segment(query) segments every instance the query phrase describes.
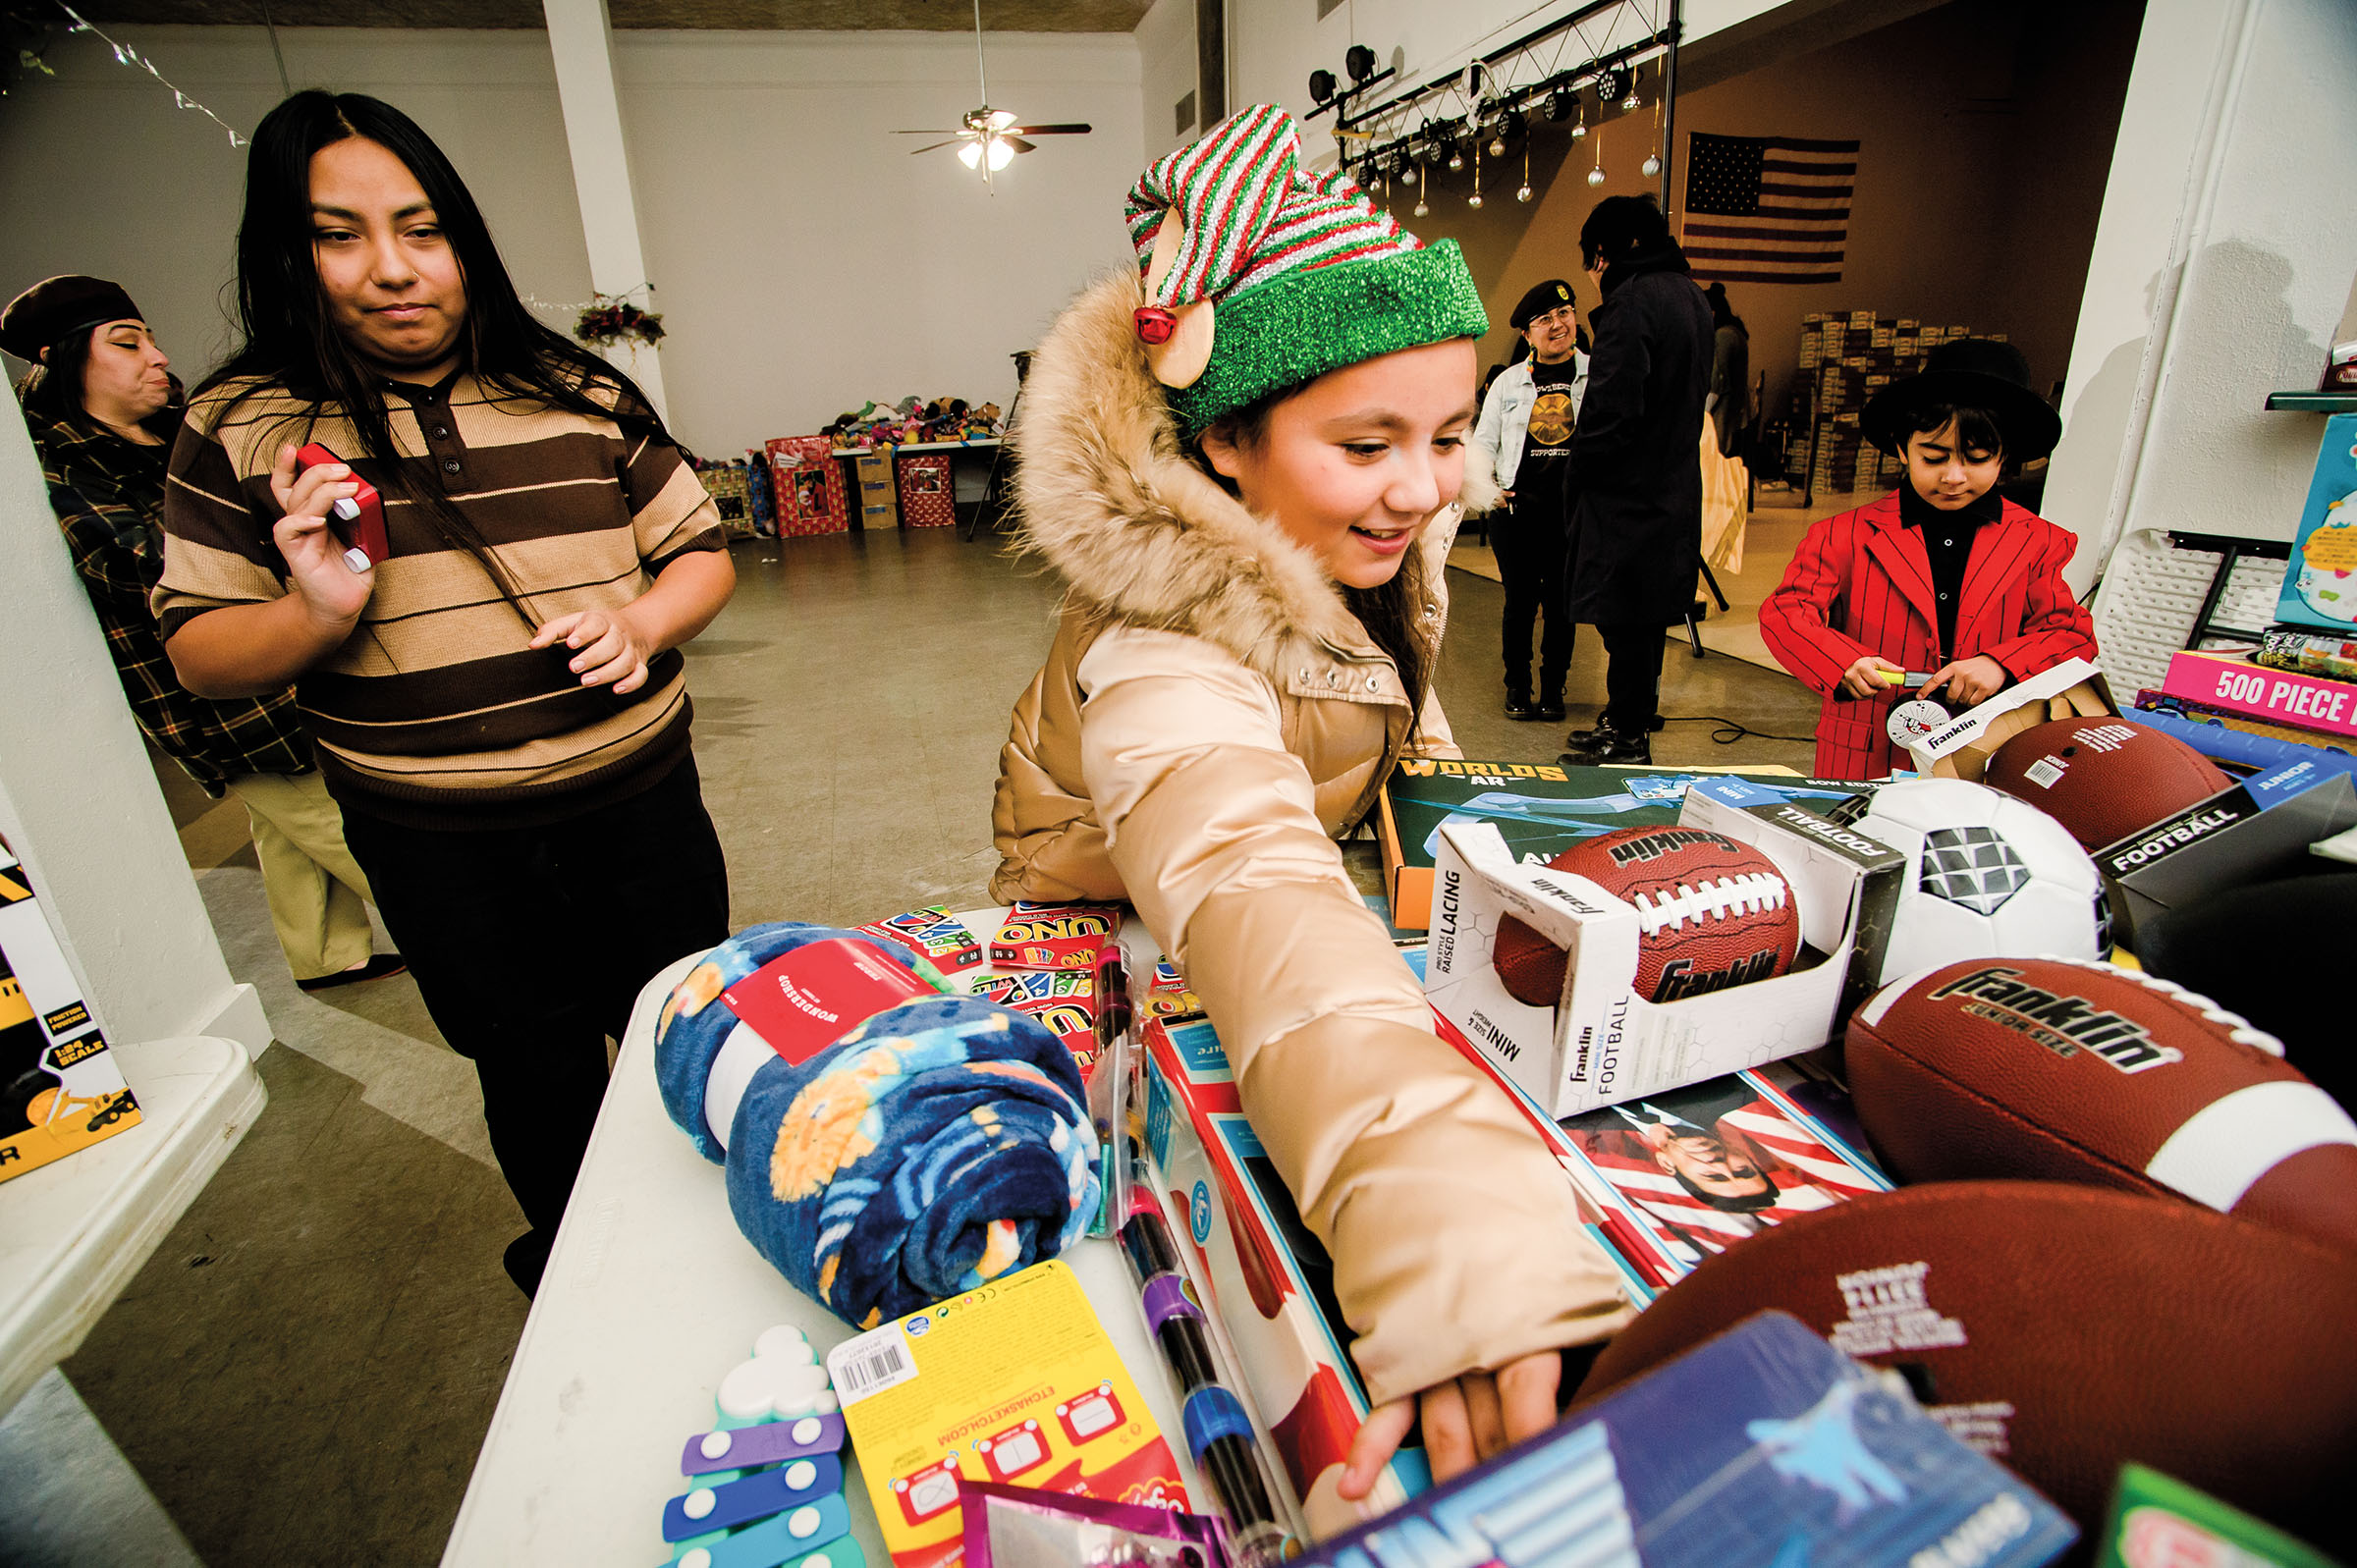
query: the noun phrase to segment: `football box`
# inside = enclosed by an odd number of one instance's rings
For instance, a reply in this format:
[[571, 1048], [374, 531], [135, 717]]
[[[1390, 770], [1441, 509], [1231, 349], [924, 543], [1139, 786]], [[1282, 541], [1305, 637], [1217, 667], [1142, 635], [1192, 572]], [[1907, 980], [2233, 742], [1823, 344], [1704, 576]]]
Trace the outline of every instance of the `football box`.
[[2316, 866], [2307, 846], [2357, 824], [2357, 783], [2343, 759], [2320, 753], [2259, 773], [2140, 832], [2097, 851], [2093, 858], [2111, 889], [2116, 938], [2133, 951], [2138, 928], [2157, 915], [2231, 888], [2296, 875]]
[[1579, 767], [1455, 759], [1406, 758], [1397, 765], [1380, 797], [1377, 822], [1394, 927], [1408, 931], [1428, 930], [1432, 881], [1443, 827], [1480, 822], [1494, 824], [1518, 860], [1540, 865], [1587, 838], [1625, 828], [1674, 824], [1686, 786], [1704, 775], [1734, 775], [1785, 792], [1787, 798], [1830, 805], [1872, 785], [1801, 778], [1784, 769], [1654, 769]]
[[[1774, 786], [1734, 778], [1701, 779], [1686, 788], [1677, 825], [1715, 831], [1754, 845], [1776, 862], [1793, 892], [1801, 922], [1802, 962], [1783, 975], [1658, 1003], [1635, 995], [1639, 916], [1635, 908], [1585, 878], [1516, 862], [1495, 826], [1485, 823], [1443, 829], [1425, 990], [1434, 1008], [1553, 1117], [1563, 1117], [1809, 1052], [1833, 1041], [1847, 1013], [1873, 990], [1900, 892], [1904, 856], [1794, 803]], [[1510, 914], [1569, 952], [1562, 998], [1553, 1007], [1526, 1004], [1508, 994], [1492, 961], [1499, 924]]]
[[1916, 773], [1925, 777], [1945, 777], [1979, 783], [1992, 756], [2017, 732], [2056, 720], [2115, 714], [2119, 712], [2101, 670], [2089, 660], [2072, 659], [2010, 686], [1936, 730], [1908, 749]]
[[1410, 1501], [1400, 1513], [1318, 1544], [1298, 1560], [1298, 1568], [2037, 1568], [2069, 1547], [2078, 1532], [2062, 1512], [1993, 1460], [1967, 1446], [1917, 1405], [1900, 1380], [1852, 1362], [1788, 1315], [1770, 1311], [1750, 1318], [1634, 1382], [1570, 1411], [1559, 1425]]

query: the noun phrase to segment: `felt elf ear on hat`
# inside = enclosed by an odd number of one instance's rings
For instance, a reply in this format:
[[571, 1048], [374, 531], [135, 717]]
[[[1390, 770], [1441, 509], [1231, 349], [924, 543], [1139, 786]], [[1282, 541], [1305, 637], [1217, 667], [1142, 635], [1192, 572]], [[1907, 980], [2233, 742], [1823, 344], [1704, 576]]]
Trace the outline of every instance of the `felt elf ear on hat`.
[[1453, 241], [1426, 246], [1374, 204], [1347, 175], [1302, 170], [1297, 129], [1290, 116], [1273, 105], [1254, 105], [1149, 168], [1126, 196], [1126, 217], [1145, 286], [1137, 332], [1149, 367], [1188, 435], [1260, 398], [1382, 353], [1489, 330], [1479, 297]]

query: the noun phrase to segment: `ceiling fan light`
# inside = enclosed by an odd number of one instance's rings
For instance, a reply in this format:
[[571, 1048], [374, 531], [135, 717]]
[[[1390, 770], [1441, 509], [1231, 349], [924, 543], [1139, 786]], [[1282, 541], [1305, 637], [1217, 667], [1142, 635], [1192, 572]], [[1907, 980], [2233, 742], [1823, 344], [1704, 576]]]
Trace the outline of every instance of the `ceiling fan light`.
[[989, 169], [993, 172], [1003, 170], [1014, 158], [1015, 150], [1006, 139], [994, 136], [987, 140], [988, 149], [987, 156]]
[[1001, 110], [992, 112], [988, 118], [991, 131], [1002, 131], [1014, 125], [1017, 117], [1014, 112]]
[[969, 169], [977, 169], [981, 161], [981, 143], [977, 140], [967, 140], [958, 148], [957, 156], [963, 165]]

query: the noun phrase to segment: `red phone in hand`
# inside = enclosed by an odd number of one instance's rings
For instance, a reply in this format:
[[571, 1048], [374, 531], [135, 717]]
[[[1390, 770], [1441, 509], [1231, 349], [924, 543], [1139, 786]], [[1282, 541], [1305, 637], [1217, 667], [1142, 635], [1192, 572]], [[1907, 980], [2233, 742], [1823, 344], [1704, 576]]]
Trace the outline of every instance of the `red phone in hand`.
[[[345, 547], [344, 560], [353, 572], [366, 571], [389, 557], [389, 546], [380, 493], [355, 472], [351, 477], [357, 486], [356, 496], [336, 500], [327, 518], [328, 525]], [[319, 463], [340, 463], [344, 460], [318, 443], [307, 444], [298, 451], [298, 472]]]

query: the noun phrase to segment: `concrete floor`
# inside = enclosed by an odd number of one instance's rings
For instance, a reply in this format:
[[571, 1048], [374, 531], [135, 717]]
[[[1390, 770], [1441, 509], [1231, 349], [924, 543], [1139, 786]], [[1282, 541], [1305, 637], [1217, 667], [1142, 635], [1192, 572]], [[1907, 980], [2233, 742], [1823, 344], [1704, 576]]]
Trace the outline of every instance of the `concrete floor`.
[[[223, 1169], [65, 1371], [204, 1560], [212, 1564], [435, 1563], [455, 1516], [527, 1309], [498, 1263], [522, 1221], [490, 1161], [471, 1070], [443, 1046], [407, 977], [309, 997], [295, 989], [272, 936], [241, 810], [212, 803], [169, 768], [165, 785], [233, 972], [259, 987], [279, 1040], [260, 1060], [272, 1103]], [[736, 923], [791, 918], [851, 924], [923, 904], [979, 905], [991, 866], [988, 809], [1008, 710], [1051, 640], [1057, 585], [994, 545], [929, 531], [738, 545], [739, 593], [710, 631], [687, 649], [704, 791], [729, 856]], [[1452, 571], [1453, 630], [1435, 681], [1467, 755], [1502, 761], [1553, 761], [1562, 729], [1506, 722], [1495, 651], [1501, 593], [1493, 582]], [[1672, 717], [1718, 715], [1773, 735], [1806, 736], [1816, 699], [1788, 677], [1722, 657], [1693, 661], [1680, 646], [1667, 660], [1662, 708]], [[1658, 762], [1809, 766], [1806, 740], [1713, 742], [1711, 724], [1674, 722], [1654, 742]], [[1574, 722], [1591, 719], [1602, 690], [1601, 646], [1584, 636], [1570, 680]]]

